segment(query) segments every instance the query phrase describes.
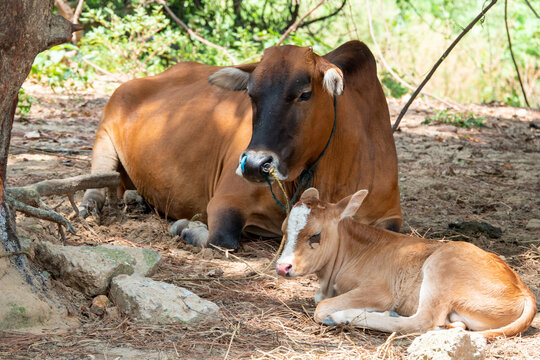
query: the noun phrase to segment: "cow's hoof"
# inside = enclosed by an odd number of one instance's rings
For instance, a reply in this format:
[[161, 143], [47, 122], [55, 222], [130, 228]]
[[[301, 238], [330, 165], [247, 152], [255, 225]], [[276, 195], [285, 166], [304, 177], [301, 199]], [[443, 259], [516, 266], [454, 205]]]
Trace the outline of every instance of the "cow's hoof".
[[214, 234], [213, 238], [210, 241], [210, 243], [217, 246], [222, 248], [234, 250], [238, 249], [239, 245], [239, 241], [236, 237], [228, 236], [219, 236], [219, 234]]
[[173, 236], [180, 235], [184, 229], [188, 228], [189, 224], [189, 220], [185, 219], [180, 219], [182, 220], [178, 220], [175, 222], [173, 224], [170, 228], [169, 231]]
[[208, 243], [209, 233], [208, 229], [204, 226], [191, 226], [191, 224], [181, 232], [180, 236], [187, 244], [201, 248], [206, 247]]

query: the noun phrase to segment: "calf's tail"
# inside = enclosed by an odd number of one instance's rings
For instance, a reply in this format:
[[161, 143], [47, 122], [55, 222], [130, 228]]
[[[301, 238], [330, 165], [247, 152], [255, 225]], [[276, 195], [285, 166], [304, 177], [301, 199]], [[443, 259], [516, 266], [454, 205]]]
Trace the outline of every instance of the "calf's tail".
[[487, 339], [499, 337], [510, 337], [518, 334], [525, 331], [529, 327], [533, 320], [536, 314], [537, 310], [536, 302], [534, 297], [527, 288], [527, 293], [524, 299], [523, 304], [523, 312], [516, 320], [509, 324], [500, 328], [487, 330], [478, 332], [482, 335]]

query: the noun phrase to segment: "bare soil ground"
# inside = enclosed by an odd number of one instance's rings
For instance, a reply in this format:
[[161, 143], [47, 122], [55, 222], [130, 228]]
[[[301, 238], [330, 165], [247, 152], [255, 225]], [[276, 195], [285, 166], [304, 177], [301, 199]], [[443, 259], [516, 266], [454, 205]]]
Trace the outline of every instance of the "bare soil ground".
[[[91, 300], [53, 280], [53, 284], [68, 300], [66, 304], [72, 317], [79, 321], [80, 327], [62, 333], [49, 328], [38, 333], [0, 332], [0, 358], [73, 359], [218, 359], [228, 358], [283, 359], [406, 358], [406, 349], [415, 336], [397, 336], [347, 327], [329, 327], [316, 324], [311, 317], [315, 307], [313, 296], [318, 284], [313, 276], [290, 281], [270, 277], [247, 281], [227, 281], [222, 278], [250, 275], [252, 268], [263, 269], [273, 256], [279, 243], [271, 241], [245, 242], [235, 258], [211, 249], [201, 251], [183, 245], [169, 235], [167, 229], [171, 223], [155, 214], [131, 209], [125, 211], [108, 209], [100, 222], [90, 218], [88, 227], [75, 220], [78, 234], [68, 236], [68, 245], [106, 243], [153, 248], [162, 254], [164, 262], [154, 278], [182, 286], [219, 305], [223, 319], [216, 324], [187, 327], [183, 325], [152, 326], [135, 323], [122, 314], [113, 312], [100, 317], [88, 311]], [[421, 100], [413, 105], [395, 136], [399, 157], [401, 195], [404, 219], [403, 232], [431, 238], [469, 241], [504, 258], [520, 275], [539, 299], [540, 295], [540, 231], [525, 228], [531, 219], [540, 219], [540, 131], [530, 125], [540, 121], [540, 112], [502, 106], [463, 105], [466, 110], [488, 119], [484, 128], [462, 129], [446, 125], [427, 126], [422, 124], [425, 117], [442, 108], [439, 104]], [[38, 100], [26, 117], [17, 116], [14, 126], [8, 173], [9, 186], [20, 186], [46, 179], [61, 178], [89, 173], [93, 139], [102, 111], [115, 84], [97, 81], [92, 89], [67, 95], [53, 93], [50, 89], [28, 82], [24, 89]], [[489, 342], [487, 359], [540, 359], [540, 317], [536, 316], [533, 326], [520, 337]], [[60, 242], [56, 227], [44, 221], [18, 215], [19, 234], [32, 240]], [[485, 222], [502, 230], [501, 237], [448, 227], [450, 223], [465, 221]], [[72, 212], [68, 201], [59, 197], [47, 199], [48, 204], [66, 215]], [[404, 103], [390, 99], [390, 109], [393, 122]], [[186, 277], [215, 277], [213, 281], [187, 281]], [[80, 202], [83, 196], [80, 192], [75, 199]]]

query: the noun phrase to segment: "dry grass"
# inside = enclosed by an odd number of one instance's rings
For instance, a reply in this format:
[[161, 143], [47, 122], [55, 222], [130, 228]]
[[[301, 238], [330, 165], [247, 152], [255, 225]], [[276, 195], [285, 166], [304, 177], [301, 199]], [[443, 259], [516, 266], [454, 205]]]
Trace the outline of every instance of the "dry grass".
[[[166, 233], [167, 223], [155, 214], [130, 211], [123, 213], [107, 213], [101, 223], [89, 221], [86, 227], [76, 223], [79, 233], [68, 238], [70, 245], [106, 243], [153, 248], [162, 254], [164, 261], [154, 278], [185, 287], [221, 307], [221, 319], [212, 324], [190, 327], [182, 325], [150, 326], [134, 322], [122, 314], [95, 315], [88, 311], [91, 299], [71, 294], [65, 289], [70, 300], [68, 307], [81, 326], [63, 334], [48, 328], [42, 335], [0, 331], [0, 359], [340, 359], [403, 359], [412, 338], [353, 328], [348, 326], [332, 327], [319, 325], [312, 320], [317, 282], [313, 276], [290, 281], [276, 278], [270, 269], [268, 277], [242, 281], [225, 281], [223, 277], [243, 277], [265, 268], [278, 246], [278, 241], [245, 242], [235, 258], [216, 250], [199, 251], [179, 244]], [[439, 105], [419, 100], [404, 121], [402, 132], [395, 134], [400, 162], [400, 182], [405, 223], [402, 231], [424, 237], [471, 241], [483, 248], [503, 256], [538, 297], [540, 293], [540, 232], [524, 229], [530, 218], [540, 218], [540, 207], [538, 175], [540, 171], [539, 132], [528, 128], [528, 122], [540, 120], [539, 113], [532, 111], [516, 116], [519, 109], [470, 106], [470, 110], [489, 119], [488, 129], [456, 130], [419, 125]], [[88, 172], [90, 154], [67, 157], [57, 153], [40, 156], [30, 148], [89, 147], [93, 138], [88, 135], [88, 127], [95, 128], [105, 101], [92, 95], [68, 112], [64, 109], [74, 104], [67, 99], [51, 95], [51, 102], [42, 98], [25, 123], [16, 122], [9, 171], [10, 184], [22, 185], [47, 178], [74, 176]], [[520, 337], [489, 342], [487, 359], [540, 359], [540, 320], [537, 316], [532, 328]], [[498, 239], [456, 233], [447, 228], [449, 222], [464, 220], [486, 221], [503, 229], [503, 235]], [[38, 241], [58, 241], [56, 231], [47, 224], [21, 215], [18, 219], [20, 234]], [[47, 122], [47, 138], [31, 142], [24, 139], [24, 132], [42, 128], [44, 118]], [[213, 277], [212, 281], [185, 281], [180, 278]], [[82, 121], [63, 114], [86, 112]], [[401, 105], [391, 101], [390, 106], [394, 118]], [[58, 209], [67, 214], [71, 209], [67, 203]], [[61, 199], [53, 198], [51, 206]]]

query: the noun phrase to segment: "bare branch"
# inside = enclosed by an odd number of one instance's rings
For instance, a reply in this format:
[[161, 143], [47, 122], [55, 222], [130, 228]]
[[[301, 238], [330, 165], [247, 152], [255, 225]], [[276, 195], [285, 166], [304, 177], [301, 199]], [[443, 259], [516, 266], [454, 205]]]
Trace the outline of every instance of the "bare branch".
[[23, 203], [15, 199], [8, 195], [6, 198], [7, 202], [16, 210], [30, 216], [57, 223], [57, 224], [65, 226], [69, 233], [75, 234], [76, 230], [67, 219], [58, 213], [52, 210], [47, 210], [33, 207], [29, 205]]
[[[384, 57], [374, 34], [370, 5], [369, 0], [366, 0], [368, 20], [371, 38], [372, 38], [378, 56], [385, 69], [397, 80], [403, 85], [409, 89], [414, 90], [415, 88], [404, 80], [396, 73], [393, 70], [386, 61]], [[421, 92], [425, 95], [431, 97], [437, 100], [454, 109], [461, 110], [461, 107], [455, 103], [453, 104], [433, 94], [423, 91]]]
[[[98, 173], [86, 175], [82, 175], [64, 179], [56, 179], [46, 180], [33, 184], [22, 187], [15, 187], [6, 189], [6, 193], [10, 196], [17, 198], [19, 198], [19, 194], [23, 194], [34, 193], [38, 196], [62, 195], [71, 194], [77, 191], [92, 188], [101, 188], [119, 185], [119, 173], [115, 172], [108, 172], [106, 173]], [[20, 199], [26, 202], [24, 197]]]
[[508, 1], [506, 0], [505, 0], [504, 15], [505, 25], [508, 43], [509, 48], [512, 60], [516, 71], [520, 86], [526, 105], [530, 108], [530, 105], [527, 98], [526, 92], [524, 88], [519, 70], [513, 51], [507, 18], [508, 17], [507, 6]]
[[532, 6], [528, 0], [524, 0], [530, 9], [534, 14], [536, 17], [540, 19], [540, 17], [533, 7]]
[[79, 1], [72, 19], [72, 23], [77, 24], [80, 16], [81, 15], [84, 3], [84, 0], [79, 0]]
[[426, 77], [418, 87], [412, 95], [409, 100], [403, 108], [400, 113], [396, 121], [393, 126], [393, 131], [396, 131], [398, 127], [401, 120], [407, 111], [409, 107], [425, 85], [429, 80], [440, 65], [446, 58], [453, 49], [457, 44], [474, 26], [487, 12], [490, 8], [496, 4], [497, 0], [492, 0], [473, 20], [460, 34], [447, 49], [435, 64], [430, 71]]
[[236, 58], [224, 47], [215, 44], [205, 39], [192, 30], [172, 12], [173, 11], [169, 8], [164, 0], [153, 0], [163, 6], [163, 7], [175, 22], [180, 26], [185, 29], [189, 36], [195, 39], [204, 44], [224, 53], [232, 62], [234, 65], [238, 64]]
[[314, 23], [325, 20], [336, 15], [343, 9], [346, 4], [347, 0], [343, 0], [342, 4], [334, 11], [331, 13], [327, 15], [311, 20], [305, 22], [299, 25], [298, 27], [303, 27], [308, 26]]
[[328, 0], [322, 0], [318, 3], [305, 14], [295, 21], [286, 31], [281, 37], [276, 44], [276, 46], [278, 46], [282, 44], [285, 39], [289, 36], [291, 32], [295, 31], [303, 20], [313, 13], [313, 12], [327, 1]]

